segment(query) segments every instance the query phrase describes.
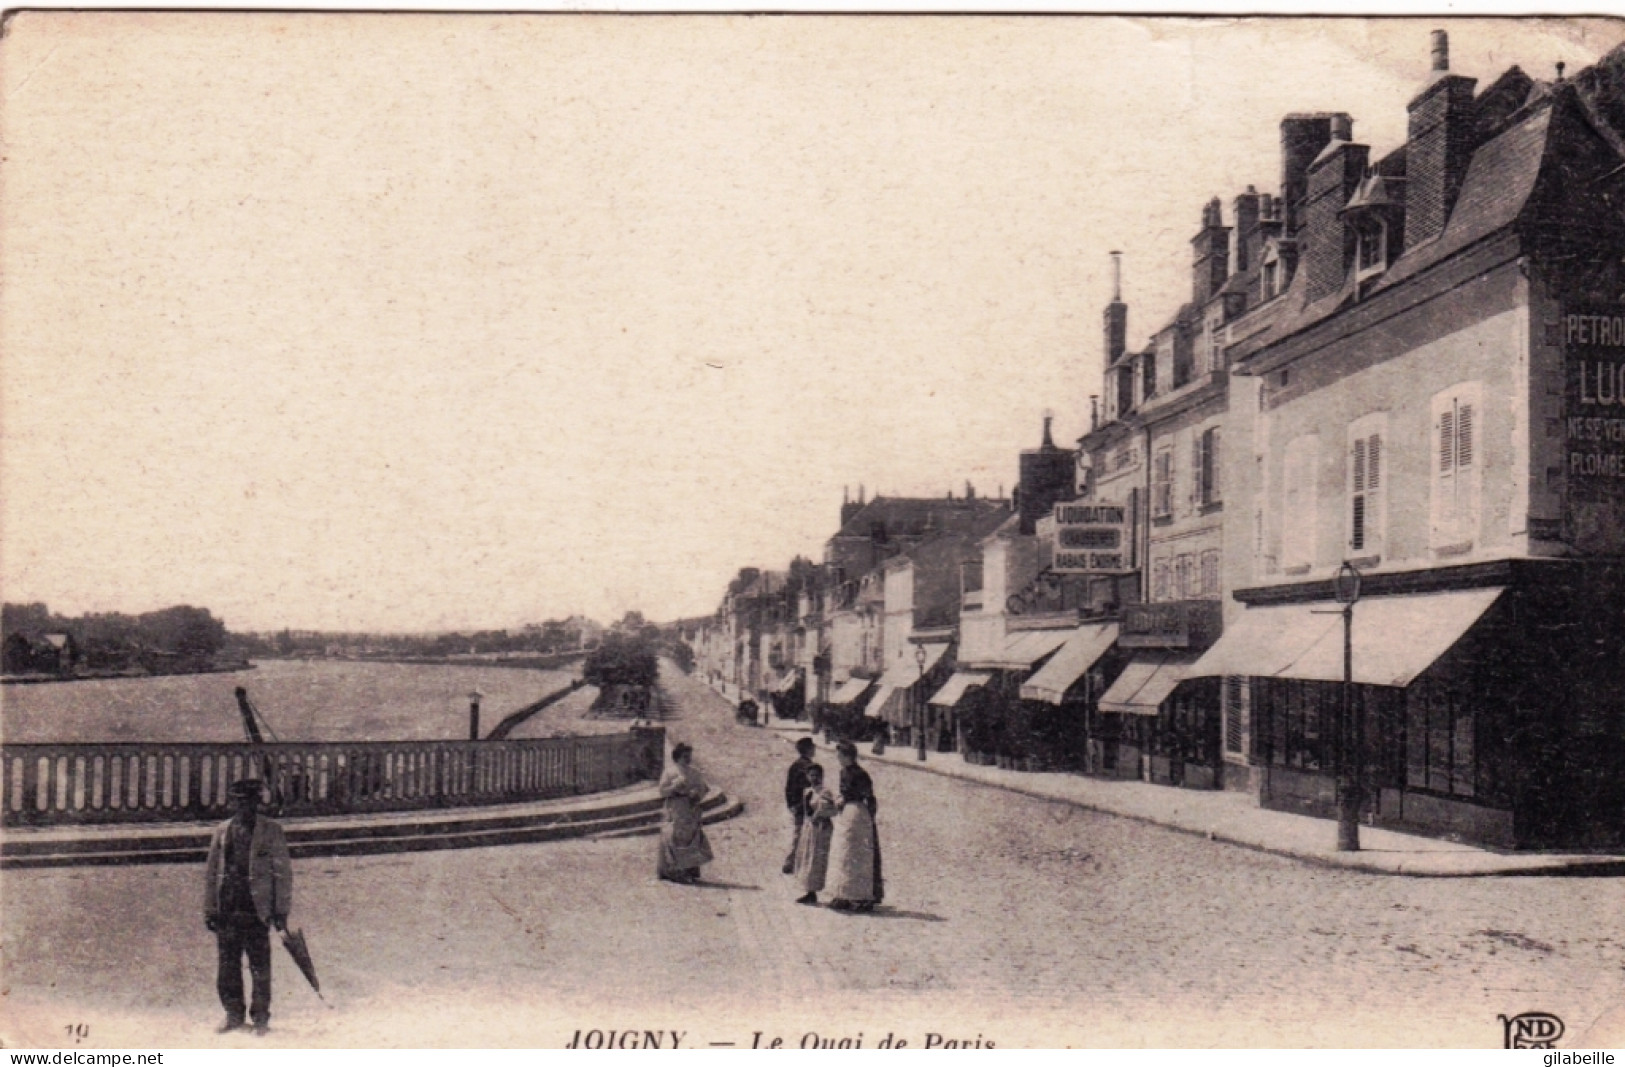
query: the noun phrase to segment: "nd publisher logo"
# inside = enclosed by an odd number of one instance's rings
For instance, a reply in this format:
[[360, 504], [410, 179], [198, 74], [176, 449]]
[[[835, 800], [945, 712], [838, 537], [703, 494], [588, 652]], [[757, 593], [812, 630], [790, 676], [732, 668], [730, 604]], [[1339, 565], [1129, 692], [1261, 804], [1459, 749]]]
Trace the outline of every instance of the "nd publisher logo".
[[1505, 1049], [1553, 1048], [1565, 1029], [1562, 1020], [1554, 1014], [1543, 1012], [1527, 1012], [1511, 1017], [1501, 1015], [1497, 1017], [1503, 1028]]

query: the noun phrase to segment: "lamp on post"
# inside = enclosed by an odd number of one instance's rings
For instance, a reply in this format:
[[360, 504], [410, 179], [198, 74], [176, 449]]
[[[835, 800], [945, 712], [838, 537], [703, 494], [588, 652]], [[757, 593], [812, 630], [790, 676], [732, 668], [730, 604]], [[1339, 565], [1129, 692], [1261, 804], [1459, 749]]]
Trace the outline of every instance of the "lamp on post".
[[1354, 709], [1352, 667], [1352, 622], [1354, 605], [1359, 600], [1361, 576], [1354, 564], [1344, 561], [1334, 580], [1334, 595], [1342, 607], [1344, 647], [1340, 730], [1338, 734], [1340, 746], [1337, 789], [1337, 851], [1360, 851], [1359, 816], [1363, 800], [1363, 716], [1356, 716]]
[[927, 757], [926, 750], [926, 700], [923, 688], [923, 676], [927, 655], [924, 645], [916, 645], [914, 657], [919, 671], [919, 681], [916, 687], [915, 709], [916, 729], [916, 753], [918, 761], [925, 761]]
[[480, 701], [483, 695], [477, 690], [473, 690], [468, 693], [469, 704], [469, 740], [478, 741], [480, 737]]

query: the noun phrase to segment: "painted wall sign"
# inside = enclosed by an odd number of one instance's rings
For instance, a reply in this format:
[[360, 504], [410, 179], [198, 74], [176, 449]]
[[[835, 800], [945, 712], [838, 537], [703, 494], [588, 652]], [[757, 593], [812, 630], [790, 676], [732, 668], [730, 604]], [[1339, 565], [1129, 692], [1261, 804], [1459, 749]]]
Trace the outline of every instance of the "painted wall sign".
[[1054, 508], [1054, 538], [1052, 570], [1057, 573], [1076, 574], [1117, 574], [1129, 569], [1128, 548], [1128, 509], [1120, 505], [1095, 503], [1059, 503]]
[[1566, 466], [1570, 499], [1593, 502], [1625, 498], [1625, 312], [1615, 311], [1575, 310], [1564, 315], [1561, 326], [1567, 370], [1566, 401]]

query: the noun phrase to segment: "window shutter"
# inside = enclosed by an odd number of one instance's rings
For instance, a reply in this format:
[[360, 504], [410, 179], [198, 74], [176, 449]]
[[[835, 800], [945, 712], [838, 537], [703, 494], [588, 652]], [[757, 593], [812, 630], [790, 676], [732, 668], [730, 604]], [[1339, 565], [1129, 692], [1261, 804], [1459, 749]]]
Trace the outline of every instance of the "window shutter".
[[1205, 435], [1199, 434], [1193, 436], [1192, 461], [1189, 501], [1193, 509], [1207, 502], [1206, 485]]
[[1208, 431], [1207, 462], [1208, 466], [1207, 481], [1209, 504], [1222, 499], [1220, 453], [1221, 443], [1221, 430], [1217, 426]]
[[1453, 410], [1447, 409], [1440, 414], [1439, 451], [1439, 470], [1441, 474], [1450, 474], [1454, 466], [1455, 452], [1455, 423]]
[[1374, 492], [1381, 487], [1380, 477], [1381, 463], [1381, 436], [1373, 433], [1368, 439], [1367, 449], [1366, 478], [1367, 489]]
[[1474, 413], [1472, 404], [1460, 404], [1457, 409], [1456, 418], [1456, 438], [1457, 454], [1456, 465], [1458, 469], [1471, 467], [1473, 463], [1473, 419]]
[[1353, 497], [1352, 506], [1351, 539], [1351, 547], [1358, 550], [1365, 548], [1366, 498], [1364, 494], [1358, 494]]
[[1353, 442], [1352, 472], [1353, 492], [1357, 494], [1365, 492], [1366, 484], [1367, 454], [1367, 441], [1362, 438]]

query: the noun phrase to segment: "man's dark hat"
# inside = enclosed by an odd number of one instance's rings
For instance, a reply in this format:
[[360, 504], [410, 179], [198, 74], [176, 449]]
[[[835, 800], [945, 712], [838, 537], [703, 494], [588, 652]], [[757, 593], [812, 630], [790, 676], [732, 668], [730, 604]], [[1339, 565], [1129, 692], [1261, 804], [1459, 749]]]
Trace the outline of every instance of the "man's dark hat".
[[262, 796], [262, 782], [258, 779], [248, 778], [234, 781], [229, 788], [229, 794], [235, 798], [243, 798], [252, 797], [259, 800]]
[[809, 754], [816, 751], [816, 743], [811, 737], [804, 737], [795, 742], [795, 747], [798, 752]]

